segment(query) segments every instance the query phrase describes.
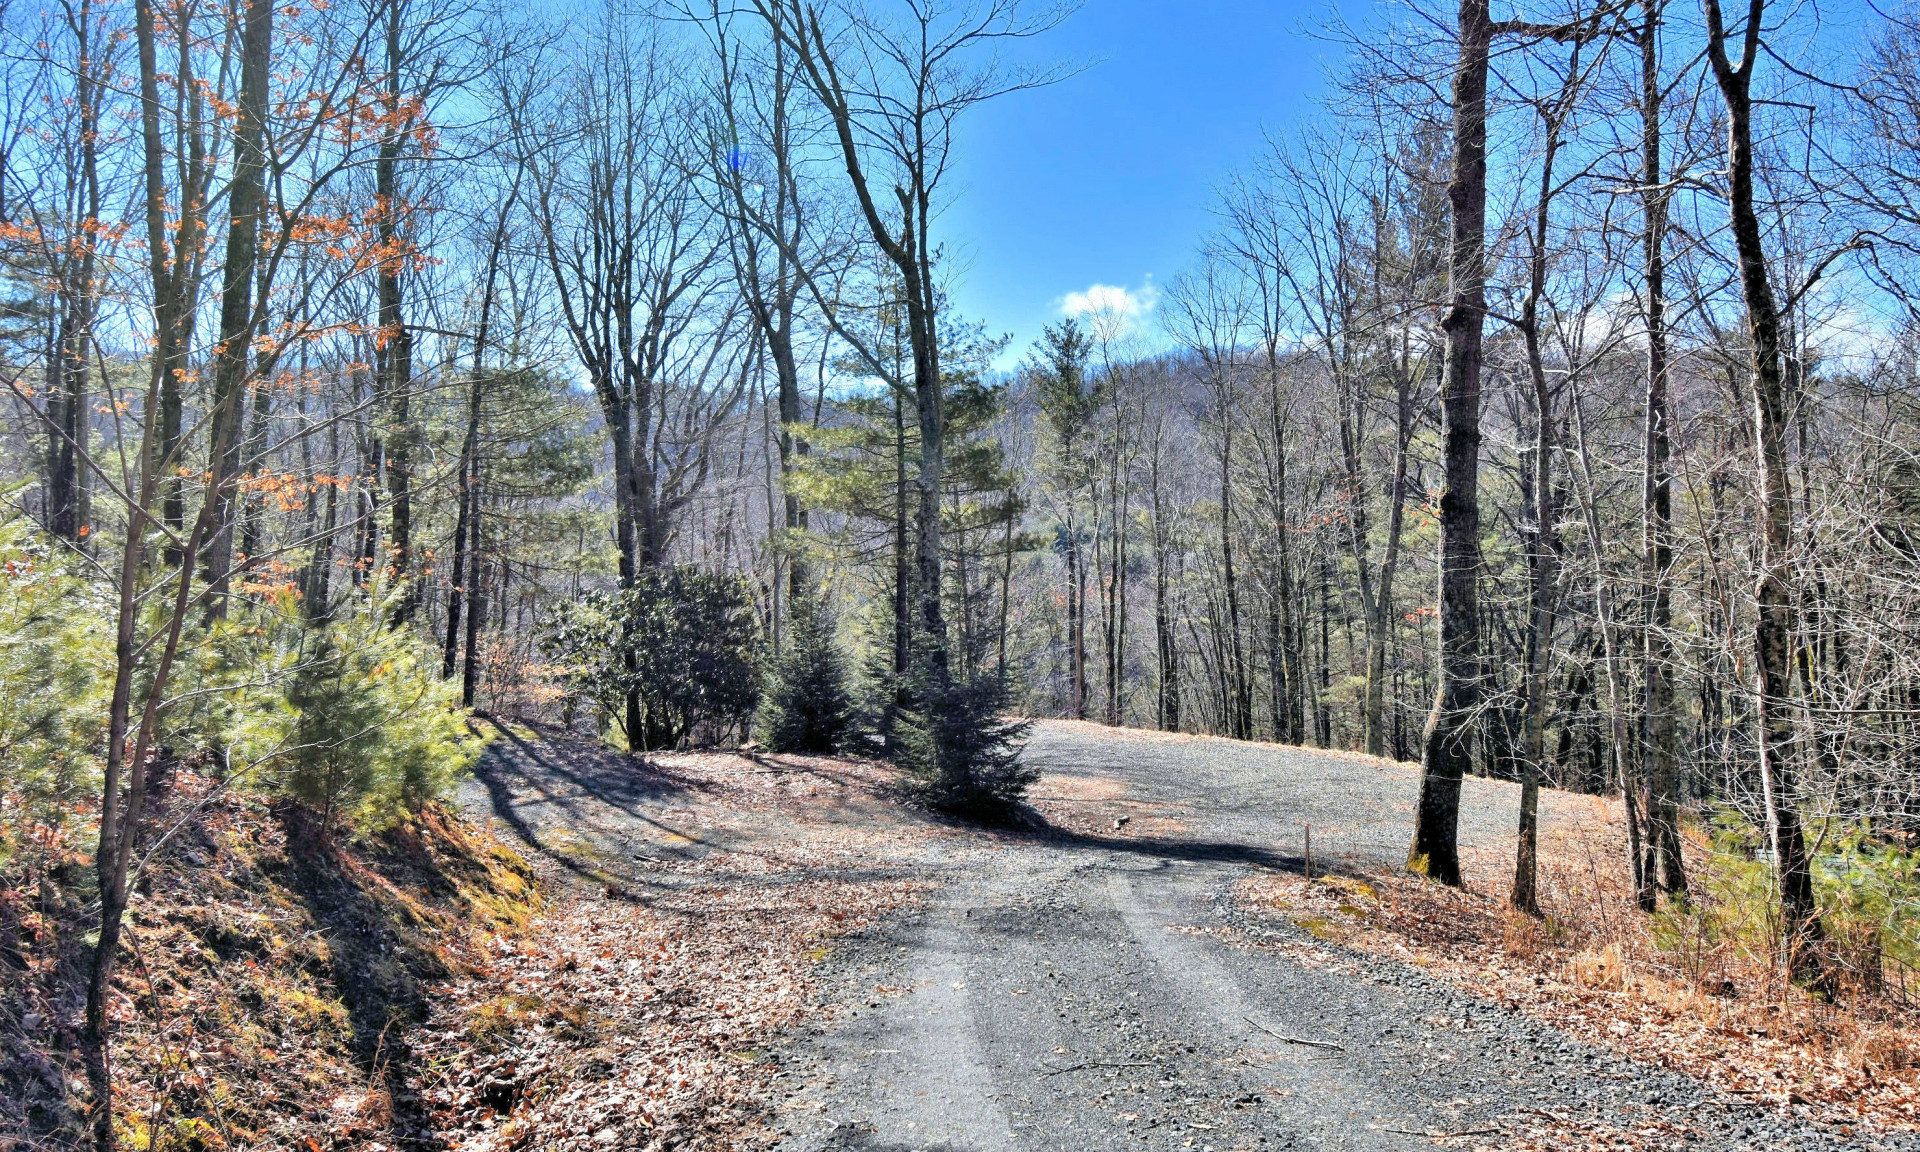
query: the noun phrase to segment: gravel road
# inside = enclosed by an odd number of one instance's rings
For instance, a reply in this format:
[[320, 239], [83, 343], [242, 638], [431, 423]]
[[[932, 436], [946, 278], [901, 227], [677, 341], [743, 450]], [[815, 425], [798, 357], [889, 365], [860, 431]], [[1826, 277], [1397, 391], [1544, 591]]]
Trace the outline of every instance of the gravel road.
[[[1039, 723], [1026, 755], [1047, 774], [1034, 790], [1042, 810], [1118, 812], [1131, 819], [1109, 835], [983, 836], [958, 849], [948, 840], [919, 863], [944, 881], [924, 907], [851, 939], [825, 964], [826, 993], [842, 1006], [831, 1025], [795, 1039], [784, 1054], [777, 1113], [786, 1152], [830, 1150], [1337, 1149], [1502, 1148], [1545, 1139], [1548, 1146], [1792, 1150], [1920, 1147], [1920, 1142], [1862, 1143], [1761, 1110], [1677, 1076], [1636, 1066], [1429, 979], [1409, 966], [1350, 954], [1233, 907], [1231, 886], [1257, 867], [1297, 868], [1308, 823], [1321, 865], [1390, 866], [1404, 857], [1418, 781], [1410, 770], [1358, 757], [1208, 739], [1139, 734], [1068, 723]], [[1511, 834], [1516, 802], [1512, 787], [1470, 780], [1463, 807], [1462, 843], [1490, 848]], [[1640, 1132], [1637, 1144], [1608, 1143], [1612, 1132]], [[1314, 949], [1251, 947], [1294, 940]]]

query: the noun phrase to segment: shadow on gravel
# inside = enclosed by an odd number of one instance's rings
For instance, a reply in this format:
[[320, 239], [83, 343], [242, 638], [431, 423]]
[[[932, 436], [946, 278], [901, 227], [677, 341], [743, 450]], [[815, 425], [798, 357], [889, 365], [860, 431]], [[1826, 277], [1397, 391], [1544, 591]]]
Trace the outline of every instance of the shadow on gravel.
[[[679, 844], [650, 840], [634, 859], [688, 861], [722, 855], [754, 856], [798, 875], [765, 876], [751, 869], [743, 873], [709, 872], [708, 877], [726, 876], [730, 884], [774, 891], [821, 876], [859, 881], [898, 877], [897, 864], [850, 870], [843, 862], [799, 869], [782, 853], [778, 836], [764, 844], [719, 830], [701, 831], [668, 823], [648, 812], [694, 793], [711, 793], [714, 786], [701, 780], [683, 778], [656, 763], [540, 725], [518, 720], [536, 734], [530, 739], [490, 715], [486, 720], [499, 735], [474, 766], [473, 778], [487, 790], [488, 806], [524, 845], [588, 883], [601, 887], [608, 898], [655, 908], [661, 906], [639, 889], [651, 889], [664, 900], [662, 874], [638, 875], [625, 866], [630, 845], [608, 856], [577, 841], [580, 830], [599, 828], [615, 840], [625, 840], [616, 825], [626, 820], [675, 838]], [[801, 775], [850, 790], [859, 783], [854, 777], [821, 766], [748, 753], [747, 758], [771, 771]]]
[[[1089, 835], [1054, 824], [1038, 811], [1024, 807], [1010, 832], [1068, 848], [1125, 853], [1160, 860], [1246, 864], [1267, 870], [1306, 875], [1307, 858], [1236, 841], [1138, 836], [1134, 837]], [[1338, 875], [1356, 879], [1364, 878], [1362, 872], [1316, 857], [1312, 864], [1314, 876]]]

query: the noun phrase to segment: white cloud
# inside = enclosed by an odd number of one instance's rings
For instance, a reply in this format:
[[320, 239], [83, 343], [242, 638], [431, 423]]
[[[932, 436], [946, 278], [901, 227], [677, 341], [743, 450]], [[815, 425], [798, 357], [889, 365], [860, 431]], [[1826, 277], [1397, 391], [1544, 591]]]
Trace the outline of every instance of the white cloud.
[[1158, 291], [1150, 281], [1137, 289], [1096, 283], [1083, 291], [1069, 292], [1057, 302], [1061, 314], [1086, 320], [1097, 336], [1112, 340], [1131, 333], [1142, 319], [1152, 312], [1158, 302]]

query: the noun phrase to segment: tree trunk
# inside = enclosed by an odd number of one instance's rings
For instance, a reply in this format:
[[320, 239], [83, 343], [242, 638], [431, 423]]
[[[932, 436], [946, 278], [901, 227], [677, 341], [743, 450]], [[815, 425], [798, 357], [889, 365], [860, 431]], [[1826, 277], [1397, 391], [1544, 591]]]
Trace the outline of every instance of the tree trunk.
[[1670, 574], [1673, 564], [1670, 453], [1664, 239], [1667, 228], [1668, 197], [1662, 158], [1662, 85], [1659, 34], [1665, 0], [1641, 0], [1646, 20], [1640, 35], [1642, 73], [1644, 257], [1645, 261], [1644, 314], [1647, 336], [1643, 526], [1646, 601], [1643, 658], [1643, 773], [1647, 786], [1648, 839], [1654, 867], [1642, 866], [1641, 906], [1651, 908], [1654, 876], [1670, 897], [1685, 900], [1687, 887], [1677, 822], [1674, 696], [1670, 667], [1674, 659], [1669, 633], [1672, 625]]
[[1396, 411], [1393, 471], [1389, 487], [1386, 538], [1368, 627], [1369, 637], [1364, 719], [1367, 754], [1380, 757], [1386, 754], [1385, 707], [1386, 657], [1392, 642], [1393, 600], [1404, 521], [1409, 448], [1414, 430], [1412, 383], [1404, 368], [1396, 372]]
[[473, 449], [477, 437], [480, 385], [477, 372], [470, 386], [467, 431], [458, 465], [456, 512], [451, 562], [448, 567], [449, 585], [443, 647], [442, 679], [451, 679], [457, 666], [466, 585], [465, 581], [469, 528], [473, 513], [472, 500], [476, 484], [476, 461]]
[[248, 0], [242, 35], [242, 73], [239, 118], [234, 144], [234, 175], [229, 193], [230, 223], [223, 270], [219, 342], [215, 348], [207, 500], [215, 506], [215, 518], [206, 554], [209, 613], [224, 616], [232, 564], [235, 523], [233, 492], [241, 464], [251, 344], [255, 333], [254, 285], [259, 231], [265, 204], [264, 130], [270, 80], [273, 7], [271, 0]]
[[386, 114], [390, 119], [376, 156], [375, 179], [378, 214], [377, 234], [383, 255], [376, 274], [378, 329], [375, 343], [378, 387], [387, 407], [387, 430], [384, 438], [389, 499], [389, 565], [394, 581], [403, 583], [392, 617], [395, 626], [407, 623], [419, 601], [419, 591], [408, 583], [414, 576], [412, 532], [412, 453], [414, 430], [411, 408], [412, 336], [404, 318], [402, 276], [411, 245], [405, 235], [405, 211], [398, 187], [398, 169], [404, 141], [401, 85], [403, 0], [388, 0], [385, 35], [386, 59]]
[[896, 389], [892, 394], [895, 431], [894, 524], [894, 606], [893, 669], [897, 684], [908, 672], [911, 649], [911, 573], [905, 420], [903, 399]]
[[1169, 549], [1161, 472], [1163, 424], [1156, 425], [1149, 484], [1153, 518], [1155, 574], [1154, 603], [1157, 673], [1157, 721], [1163, 731], [1178, 731], [1180, 727], [1180, 697], [1176, 635], [1169, 598]]
[[88, 448], [90, 403], [87, 360], [89, 348], [92, 242], [85, 240], [89, 250], [85, 255], [64, 254], [58, 287], [59, 302], [47, 366], [48, 400], [45, 413], [49, 424], [45, 508], [46, 529], [75, 547], [82, 546], [88, 533], [86, 452]]
[[1111, 538], [1108, 550], [1108, 574], [1105, 584], [1104, 640], [1105, 686], [1104, 721], [1111, 725], [1121, 724], [1126, 633], [1126, 582], [1128, 495], [1122, 474], [1126, 454], [1122, 438], [1124, 420], [1116, 405], [1108, 495], [1108, 503]]
[[1370, 559], [1371, 530], [1366, 479], [1361, 458], [1362, 420], [1365, 397], [1352, 380], [1348, 364], [1336, 365], [1336, 389], [1340, 396], [1339, 443], [1346, 489], [1346, 542], [1354, 561], [1363, 620], [1367, 690], [1363, 693], [1361, 718], [1364, 744], [1372, 755], [1380, 742], [1374, 670], [1376, 661], [1384, 668], [1385, 605], [1378, 595]]
[[[897, 260], [906, 290], [908, 330], [913, 358], [913, 391], [919, 436], [915, 522], [917, 579], [920, 603], [919, 621], [934, 691], [943, 692], [950, 679], [947, 624], [945, 617], [940, 507], [945, 445], [944, 392], [937, 335], [937, 290], [932, 280], [933, 262], [927, 231], [932, 216], [925, 186], [902, 198], [908, 208], [908, 222], [900, 248], [906, 258]], [[941, 785], [951, 793], [966, 782], [944, 778]]]
[[[153, 361], [157, 368], [155, 407], [159, 416], [159, 437], [147, 439], [162, 497], [162, 522], [179, 535], [185, 528], [185, 495], [182, 475], [184, 384], [188, 374], [197, 314], [199, 257], [204, 233], [204, 212], [213, 173], [207, 161], [203, 88], [194, 74], [189, 20], [178, 20], [178, 58], [173, 77], [176, 98], [186, 111], [184, 171], [179, 203], [170, 207], [178, 223], [170, 246], [165, 225], [170, 212], [165, 182], [166, 150], [160, 131], [156, 28], [149, 0], [139, 0], [135, 11], [141, 74], [141, 116], [144, 208], [148, 239], [148, 269], [153, 291], [154, 343]], [[171, 542], [163, 547], [167, 564], [178, 563], [179, 547]]]
[[[622, 395], [612, 402], [602, 399], [614, 464], [615, 530], [621, 591], [628, 591], [640, 585], [643, 574], [653, 573], [661, 561], [656, 536], [663, 523], [650, 504], [653, 489], [651, 468], [635, 459], [645, 450], [644, 439], [634, 436], [629, 415], [642, 407]], [[629, 737], [629, 752], [636, 754], [651, 747], [645, 742], [644, 707], [637, 687], [625, 692], [622, 724]], [[477, 455], [472, 530], [477, 542], [484, 503], [480, 493], [483, 489]], [[623, 643], [623, 661], [630, 678], [638, 669], [637, 654]], [[495, 594], [505, 608], [505, 575], [503, 571], [501, 588]], [[469, 625], [468, 661], [471, 665], [473, 625]], [[474, 584], [483, 583], [484, 578], [476, 572]], [[637, 449], [635, 439], [643, 440]], [[480, 610], [477, 602], [471, 612]]]
[[1087, 687], [1085, 630], [1085, 577], [1080, 560], [1079, 547], [1079, 528], [1070, 509], [1066, 521], [1066, 549], [1065, 554], [1068, 606], [1068, 637], [1071, 686], [1071, 708], [1073, 719], [1085, 720]]
[[324, 622], [330, 615], [330, 588], [335, 534], [338, 526], [338, 509], [341, 465], [338, 421], [329, 423], [329, 464], [325, 500], [326, 508], [305, 576], [302, 591], [305, 618], [312, 623]]
[[1250, 739], [1251, 694], [1242, 635], [1239, 592], [1233, 560], [1231, 460], [1232, 456], [1231, 414], [1228, 403], [1222, 402], [1222, 431], [1220, 491], [1221, 540], [1227, 635], [1224, 676], [1228, 697], [1224, 702], [1229, 735], [1236, 739]]
[[1559, 511], [1552, 465], [1556, 451], [1554, 396], [1541, 345], [1539, 311], [1545, 295], [1552, 203], [1556, 192], [1555, 165], [1562, 140], [1561, 129], [1579, 94], [1581, 45], [1576, 42], [1568, 63], [1565, 86], [1544, 115], [1546, 132], [1530, 239], [1529, 280], [1519, 323], [1526, 353], [1534, 421], [1531, 474], [1522, 483], [1523, 515], [1532, 521], [1526, 545], [1530, 588], [1523, 695], [1521, 771], [1522, 791], [1516, 850], [1516, 872], [1510, 896], [1511, 906], [1525, 914], [1538, 916], [1537, 878], [1539, 789], [1546, 765], [1545, 731], [1554, 624], [1558, 608], [1559, 544], [1556, 528]]
[[[466, 587], [469, 601], [466, 610], [461, 698], [463, 707], [472, 708], [476, 705], [479, 674], [479, 639], [487, 614], [487, 605], [485, 581], [486, 565], [482, 548], [484, 487], [476, 473], [469, 490], [470, 514], [467, 527], [468, 535]], [[629, 723], [637, 709], [637, 705], [630, 696], [628, 702]]]
[[[1599, 651], [1608, 690], [1606, 713], [1610, 729], [1607, 744], [1611, 751], [1613, 776], [1621, 788], [1627, 827], [1629, 854], [1636, 892], [1642, 890], [1642, 823], [1629, 752], [1630, 735], [1625, 713], [1627, 704], [1620, 676], [1621, 645], [1613, 606], [1612, 589], [1604, 565], [1596, 563], [1593, 570], [1595, 606], [1599, 636]], [[1598, 508], [1598, 499], [1586, 432], [1583, 407], [1576, 378], [1569, 382], [1573, 390], [1570, 401], [1582, 481], [1582, 508], [1590, 553], [1596, 558], [1606, 555]]]
[[518, 172], [507, 202], [501, 207], [489, 248], [479, 305], [465, 427], [459, 464], [457, 509], [443, 657], [443, 678], [453, 677], [459, 641], [469, 543], [470, 523], [478, 518], [475, 496], [479, 482], [479, 452], [485, 381], [484, 362], [490, 335], [491, 310], [500, 260], [505, 244], [508, 219], [520, 188]]
[[[779, 414], [783, 425], [778, 441], [782, 477], [788, 479], [795, 468], [797, 459], [808, 455], [809, 446], [806, 440], [793, 434], [791, 429], [802, 421], [801, 401], [796, 362], [791, 341], [792, 303], [790, 296], [783, 296], [779, 322], [767, 333], [768, 347], [776, 369]], [[788, 487], [783, 496], [785, 526], [787, 530], [789, 612], [799, 610], [804, 598], [812, 595], [812, 576], [798, 537], [808, 529], [807, 513], [794, 492]]]
[[1273, 472], [1274, 504], [1273, 643], [1272, 691], [1276, 741], [1297, 744], [1303, 739], [1293, 702], [1297, 694], [1301, 663], [1296, 645], [1291, 584], [1291, 531], [1288, 477], [1287, 419], [1279, 398], [1279, 372], [1269, 356], [1269, 374], [1273, 392], [1270, 405], [1271, 439], [1275, 462]]
[[1327, 555], [1321, 554], [1318, 565], [1319, 585], [1319, 621], [1318, 690], [1315, 695], [1315, 743], [1322, 748], [1331, 748], [1331, 714], [1329, 702], [1331, 682], [1330, 641], [1331, 621], [1330, 567]]
[[1522, 513], [1532, 520], [1527, 556], [1530, 579], [1530, 626], [1528, 630], [1524, 690], [1523, 745], [1521, 763], [1522, 790], [1516, 852], [1516, 869], [1510, 902], [1515, 909], [1530, 915], [1539, 915], [1537, 892], [1538, 796], [1546, 758], [1545, 743], [1548, 676], [1558, 592], [1558, 543], [1554, 527], [1558, 512], [1553, 486], [1554, 422], [1552, 394], [1541, 352], [1537, 322], [1537, 306], [1545, 268], [1545, 229], [1554, 145], [1550, 143], [1543, 179], [1534, 257], [1533, 282], [1523, 319], [1535, 420], [1531, 478], [1524, 493], [1530, 506]]
[[1015, 551], [1013, 535], [1014, 525], [1018, 515], [1017, 493], [1010, 488], [1007, 494], [1009, 513], [1003, 527], [1001, 591], [997, 631], [997, 672], [1003, 688], [1007, 686], [1008, 656], [1008, 633], [1010, 609], [1011, 578]]
[[1799, 814], [1790, 701], [1795, 607], [1791, 561], [1793, 507], [1785, 440], [1789, 417], [1781, 354], [1781, 318], [1767, 268], [1763, 236], [1754, 198], [1751, 79], [1758, 59], [1765, 0], [1750, 0], [1739, 65], [1727, 56], [1728, 37], [1718, 0], [1705, 0], [1708, 29], [1708, 57], [1728, 112], [1728, 183], [1730, 216], [1752, 349], [1751, 384], [1759, 491], [1757, 495], [1759, 567], [1754, 634], [1757, 712], [1755, 730], [1761, 786], [1781, 903], [1783, 962], [1796, 979], [1825, 979], [1819, 945], [1822, 939], [1809, 858]]
[[[251, 413], [248, 419], [241, 459], [257, 468], [266, 467], [272, 409], [273, 391], [266, 386], [252, 389]], [[263, 538], [264, 495], [256, 491], [245, 493], [239, 506], [240, 526], [239, 546], [233, 562], [242, 573], [259, 553]], [[271, 372], [269, 358], [263, 356], [255, 365], [263, 375]]]
[[70, 171], [66, 202], [69, 242], [56, 260], [56, 334], [48, 359], [48, 415], [53, 426], [47, 461], [46, 526], [51, 533], [84, 550], [91, 532], [89, 445], [92, 407], [88, 370], [96, 308], [96, 277], [101, 199], [98, 165], [102, 57], [95, 41], [95, 20], [90, 0], [82, 0], [77, 9], [68, 9], [78, 60], [74, 80], [80, 154], [78, 171]]
[[[375, 569], [380, 530], [378, 514], [381, 506], [380, 491], [384, 476], [383, 441], [375, 426], [375, 418], [357, 418], [356, 435], [361, 457], [360, 466], [363, 474], [356, 488], [360, 506], [358, 515], [359, 537], [355, 549], [355, 562], [350, 571], [353, 588], [359, 589]], [[365, 401], [360, 388], [360, 369], [355, 367], [355, 406], [360, 409]]]
[[1461, 0], [1459, 11], [1459, 56], [1453, 81], [1453, 170], [1447, 191], [1452, 213], [1449, 262], [1450, 301], [1442, 322], [1445, 344], [1441, 400], [1443, 424], [1443, 480], [1439, 503], [1439, 650], [1435, 699], [1424, 733], [1423, 775], [1408, 868], [1451, 886], [1461, 884], [1457, 836], [1461, 785], [1472, 760], [1470, 718], [1480, 699], [1481, 664], [1478, 583], [1480, 562], [1478, 488], [1482, 346], [1485, 311], [1486, 119], [1489, 58], [1493, 29], [1487, 0]]

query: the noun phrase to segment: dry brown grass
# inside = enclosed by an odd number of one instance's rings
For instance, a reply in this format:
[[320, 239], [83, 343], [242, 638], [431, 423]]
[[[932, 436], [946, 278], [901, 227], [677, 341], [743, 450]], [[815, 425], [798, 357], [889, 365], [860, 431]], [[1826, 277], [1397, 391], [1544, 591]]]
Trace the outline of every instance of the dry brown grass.
[[1542, 919], [1518, 915], [1508, 907], [1512, 850], [1468, 851], [1469, 890], [1453, 891], [1401, 872], [1315, 879], [1269, 873], [1245, 882], [1244, 895], [1256, 906], [1284, 913], [1316, 935], [1373, 954], [1400, 958], [1486, 999], [1506, 1004], [1589, 1042], [1699, 1079], [1732, 1094], [1834, 1123], [1896, 1130], [1920, 1128], [1920, 1013], [1894, 990], [1855, 980], [1835, 1003], [1783, 981], [1764, 938], [1764, 925], [1733, 916], [1714, 894], [1735, 891], [1751, 872], [1751, 864], [1715, 854], [1697, 832], [1688, 839], [1696, 898], [1691, 912], [1648, 917], [1635, 909], [1619, 804], [1583, 797], [1554, 797], [1541, 851]]

